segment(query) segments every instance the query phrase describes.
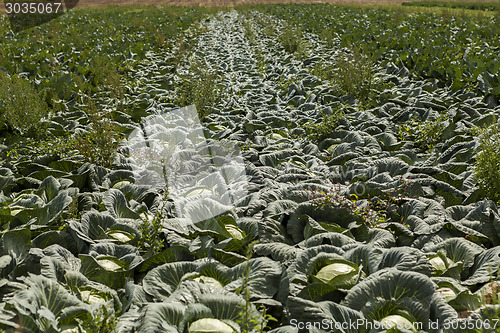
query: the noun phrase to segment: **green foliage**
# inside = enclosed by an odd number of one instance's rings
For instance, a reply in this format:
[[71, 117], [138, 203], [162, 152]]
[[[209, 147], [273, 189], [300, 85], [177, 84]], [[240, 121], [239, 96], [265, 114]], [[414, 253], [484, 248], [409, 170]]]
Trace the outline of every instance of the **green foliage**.
[[191, 64], [191, 70], [194, 74], [194, 76], [185, 75], [181, 77], [182, 82], [177, 88], [177, 98], [176, 102], [181, 106], [195, 105], [201, 121], [212, 112], [222, 93], [222, 89], [218, 83], [219, 77], [217, 73], [202, 65], [199, 61], [196, 61]]
[[266, 15], [255, 15], [255, 22], [263, 28], [263, 32], [268, 36], [274, 36], [276, 33], [276, 27], [271, 20], [270, 21]]
[[288, 22], [284, 27], [279, 37], [279, 39], [286, 52], [293, 54], [295, 54], [298, 58], [302, 58], [304, 56], [307, 49], [307, 45], [303, 37], [303, 32], [301, 27], [294, 25]]
[[[448, 86], [455, 90], [470, 87], [474, 90], [481, 73], [499, 73], [500, 62], [496, 61], [495, 48], [500, 46], [500, 26], [497, 19], [487, 17], [453, 16], [447, 19], [433, 14], [423, 13], [401, 16], [401, 6], [396, 10], [385, 10], [356, 7], [348, 7], [312, 4], [289, 4], [276, 6], [261, 7], [258, 9], [281, 19], [300, 22], [310, 32], [318, 34], [326, 40], [332, 40], [332, 36], [338, 36], [338, 47], [351, 47], [351, 45], [363, 45], [363, 50], [373, 61], [384, 65], [392, 62], [399, 67], [405, 66], [409, 70], [413, 77], [437, 79], [440, 86]], [[489, 49], [464, 49], [464, 45], [484, 45], [489, 44]], [[494, 80], [491, 88], [499, 93], [500, 83]]]
[[254, 40], [256, 36], [255, 32], [249, 20], [248, 19], [244, 19], [242, 20], [242, 24], [244, 31], [244, 35], [249, 41], [252, 45], [254, 42]]
[[106, 113], [97, 110], [95, 104], [91, 100], [87, 111], [89, 119], [89, 127], [86, 132], [75, 136], [76, 144], [76, 148], [80, 154], [84, 156], [85, 160], [91, 163], [102, 166], [111, 167], [113, 155], [117, 152], [118, 144], [118, 135], [110, 115]]
[[277, 322], [276, 318], [266, 312], [265, 305], [260, 307], [261, 315], [253, 315], [251, 299], [251, 292], [249, 286], [251, 270], [249, 262], [252, 256], [253, 250], [253, 246], [259, 242], [253, 241], [247, 245], [245, 268], [242, 278], [242, 285], [237, 290], [238, 294], [244, 297], [245, 303], [240, 310], [239, 315], [239, 320], [235, 321], [239, 323], [242, 329], [241, 333], [248, 333], [256, 331], [263, 333], [269, 328], [267, 324], [271, 321]]
[[160, 236], [160, 232], [162, 227], [162, 222], [165, 218], [165, 211], [164, 211], [167, 201], [168, 194], [168, 190], [164, 193], [158, 208], [153, 218], [148, 218], [146, 217], [142, 219], [142, 223], [138, 226], [141, 233], [141, 238], [138, 243], [138, 245], [141, 249], [147, 253], [146, 257], [149, 257], [161, 252], [164, 246], [163, 242]]
[[445, 125], [446, 120], [448, 120], [448, 116], [444, 114], [440, 114], [440, 116], [433, 120], [419, 121], [413, 119], [398, 126], [399, 138], [402, 140], [413, 140], [416, 147], [423, 150], [432, 149], [435, 144], [439, 142], [446, 126]]
[[475, 158], [475, 177], [479, 185], [493, 201], [500, 202], [500, 123], [496, 123], [485, 129], [479, 137], [479, 144]]
[[241, 287], [237, 290], [240, 295], [244, 298], [245, 302], [244, 306], [240, 310], [239, 314], [240, 320], [240, 324], [242, 328], [242, 333], [249, 333], [252, 327], [254, 327], [259, 318], [253, 318], [251, 309], [252, 305], [250, 300], [251, 292], [249, 288], [250, 274], [251, 273], [250, 268], [249, 260], [251, 259], [253, 251], [253, 247], [257, 242], [255, 241], [247, 245], [245, 268], [244, 272], [242, 276], [242, 282]]
[[374, 226], [378, 223], [385, 222], [385, 213], [374, 210], [370, 205], [358, 205], [358, 195], [353, 194], [349, 197], [340, 194], [340, 190], [333, 188], [329, 191], [317, 190], [308, 190], [308, 197], [318, 209], [328, 206], [339, 207], [346, 210], [355, 215], [362, 221], [368, 225]]
[[488, 333], [493, 331], [493, 329], [498, 330], [498, 320], [500, 317], [500, 306], [496, 305], [496, 306], [489, 305], [484, 307], [479, 310], [481, 321], [483, 324], [475, 328], [473, 332], [478, 333]]
[[98, 87], [102, 86], [106, 88], [111, 92], [111, 96], [119, 100], [122, 100], [124, 96], [124, 89], [121, 82], [121, 76], [118, 71], [118, 67], [112, 60], [105, 56], [96, 56], [91, 60], [89, 68], [92, 75], [92, 82], [94, 86]]
[[[193, 48], [196, 46], [197, 41], [196, 37], [207, 31], [199, 25], [199, 22], [196, 22], [183, 33], [175, 43], [176, 50], [173, 57], [170, 61], [175, 66], [177, 66], [188, 58], [192, 53]], [[165, 40], [164, 45], [166, 49], [167, 43]]]
[[326, 138], [334, 131], [337, 126], [339, 126], [340, 122], [345, 116], [341, 108], [334, 110], [332, 114], [328, 115], [323, 112], [321, 113], [321, 117], [319, 122], [308, 122], [304, 125], [304, 129], [309, 140], [313, 141], [318, 142]]
[[333, 85], [337, 87], [340, 91], [342, 93], [354, 96], [361, 101], [367, 101], [371, 96], [371, 92], [374, 82], [374, 72], [373, 65], [369, 57], [361, 52], [361, 50], [357, 47], [353, 47], [353, 53], [349, 54], [342, 52], [337, 55], [335, 59], [336, 62], [334, 67], [329, 74], [329, 78]]
[[405, 2], [401, 4], [404, 6], [412, 6], [435, 7], [456, 8], [465, 9], [475, 10], [494, 11], [500, 8], [500, 3], [496, 2], [466, 2], [444, 1], [413, 1], [411, 2]]
[[85, 326], [85, 333], [119, 333], [116, 327], [118, 320], [116, 313], [109, 311], [105, 306], [101, 306], [96, 312], [92, 321], [88, 321], [84, 322], [82, 326]]
[[20, 142], [14, 144], [10, 149], [5, 152], [5, 156], [8, 160], [29, 161], [33, 160], [36, 157], [48, 155], [56, 156], [59, 159], [67, 158], [75, 155], [75, 140], [68, 135], [62, 136], [44, 135], [46, 136], [41, 136], [33, 140], [25, 140], [21, 139]]
[[12, 130], [18, 134], [33, 137], [41, 135], [44, 129], [41, 121], [48, 111], [47, 106], [43, 99], [29, 81], [15, 76], [10, 77], [0, 70], [0, 127], [2, 127], [2, 123], [6, 125]]
[[67, 207], [65, 211], [62, 216], [65, 219], [77, 219], [81, 217], [81, 212], [79, 212], [78, 205], [78, 193], [75, 193], [72, 197], [72, 201]]

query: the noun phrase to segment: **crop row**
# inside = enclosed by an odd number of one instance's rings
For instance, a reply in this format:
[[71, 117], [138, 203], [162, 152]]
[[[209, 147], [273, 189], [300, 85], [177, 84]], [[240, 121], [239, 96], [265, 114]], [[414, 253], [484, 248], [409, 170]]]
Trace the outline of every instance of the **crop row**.
[[500, 45], [498, 17], [481, 18], [448, 16], [435, 14], [408, 14], [403, 12], [369, 9], [338, 7], [327, 5], [292, 4], [284, 6], [256, 7], [262, 11], [289, 21], [305, 30], [318, 34], [338, 47], [360, 47], [376, 61], [383, 65], [392, 62], [400, 67], [405, 66], [415, 78], [434, 79], [442, 86], [448, 86], [455, 90], [463, 89], [481, 94], [487, 97], [491, 95], [493, 106], [497, 103], [500, 96], [500, 62], [498, 57]]

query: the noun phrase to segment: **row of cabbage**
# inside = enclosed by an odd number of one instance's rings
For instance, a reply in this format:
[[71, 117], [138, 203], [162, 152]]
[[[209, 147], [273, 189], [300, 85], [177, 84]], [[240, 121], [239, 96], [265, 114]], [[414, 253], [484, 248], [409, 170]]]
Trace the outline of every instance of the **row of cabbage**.
[[384, 64], [392, 62], [399, 66], [405, 66], [415, 78], [434, 80], [442, 87], [447, 86], [455, 90], [463, 88], [490, 98], [493, 105], [497, 105], [500, 94], [499, 62], [498, 53], [500, 49], [500, 27], [498, 16], [460, 16], [448, 14], [423, 14], [375, 9], [349, 8], [326, 5], [291, 4], [282, 6], [255, 7], [262, 11], [292, 22], [308, 31], [318, 34], [328, 41], [338, 41], [337, 46], [359, 45], [376, 60]]

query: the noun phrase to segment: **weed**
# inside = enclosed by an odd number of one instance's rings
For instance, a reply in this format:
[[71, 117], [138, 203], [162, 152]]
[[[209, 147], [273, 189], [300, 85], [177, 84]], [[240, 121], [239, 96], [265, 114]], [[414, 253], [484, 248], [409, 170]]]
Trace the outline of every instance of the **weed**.
[[256, 36], [252, 26], [250, 22], [248, 20], [244, 19], [242, 21], [243, 31], [244, 29], [244, 35], [249, 41], [252, 45], [254, 42], [255, 36]]
[[384, 89], [387, 85], [376, 81], [374, 68], [369, 56], [365, 54], [357, 47], [352, 47], [352, 53], [340, 52], [335, 58], [335, 66], [331, 66], [320, 62], [315, 65], [311, 71], [313, 75], [328, 81], [337, 89], [339, 93], [344, 94], [352, 95], [365, 105], [369, 105], [374, 96], [373, 89]]
[[322, 190], [303, 189], [307, 191], [309, 200], [319, 208], [327, 206], [335, 206], [349, 211], [360, 218], [361, 220], [369, 225], [374, 226], [378, 223], [385, 222], [385, 216], [380, 214], [369, 206], [357, 206], [358, 197], [353, 194], [352, 199], [344, 195], [340, 194], [340, 183], [338, 188], [333, 187], [329, 190], [324, 191]]
[[182, 81], [177, 90], [177, 98], [176, 102], [181, 106], [186, 106], [194, 104], [196, 107], [201, 121], [212, 112], [216, 103], [220, 98], [222, 90], [218, 83], [218, 74], [215, 72], [210, 70], [206, 67], [202, 67], [199, 61], [196, 61], [191, 64], [191, 71], [195, 76], [189, 76], [187, 75], [181, 76]]
[[244, 298], [245, 302], [239, 313], [240, 321], [242, 328], [242, 333], [246, 332], [246, 333], [250, 332], [255, 323], [253, 323], [252, 312], [252, 304], [250, 300], [251, 294], [249, 287], [250, 275], [251, 271], [250, 269], [249, 260], [251, 259], [253, 248], [256, 242], [253, 242], [248, 245], [246, 253], [245, 269], [242, 275], [242, 283], [241, 287], [237, 290], [240, 295]]
[[181, 36], [177, 43], [177, 47], [173, 57], [171, 61], [173, 65], [177, 66], [178, 65], [180, 64], [187, 54], [191, 53], [191, 51], [194, 47], [195, 46], [194, 39], [187, 36]]
[[[373, 227], [390, 219], [404, 224], [405, 216], [400, 216], [397, 212], [398, 208], [408, 204], [409, 195], [414, 188], [414, 183], [399, 177], [400, 185], [387, 191], [387, 192], [382, 191], [377, 195], [372, 196], [368, 193], [364, 193], [359, 196], [355, 194], [351, 194], [350, 196], [341, 194], [341, 188], [339, 183], [335, 184], [330, 180], [331, 187], [326, 190], [320, 190], [308, 188], [303, 189], [312, 203], [318, 207], [333, 206], [339, 207], [347, 210], [361, 219], [366, 224]], [[361, 197], [367, 199], [366, 201], [361, 201]], [[361, 185], [351, 185], [356, 187]], [[410, 196], [415, 198], [418, 196]]]
[[[486, 323], [493, 322], [497, 322], [500, 317], [500, 307], [498, 306], [494, 306], [488, 305], [490, 306], [485, 306], [479, 309], [478, 310], [480, 318]], [[483, 325], [485, 326], [481, 326], [477, 328], [472, 332], [477, 333], [487, 333], [492, 332], [492, 327], [494, 326], [487, 325], [489, 326]]]
[[320, 34], [319, 34], [321, 39], [325, 41], [327, 46], [331, 47], [337, 39], [338, 37], [336, 33], [331, 29], [329, 29], [325, 28], [321, 30]]
[[193, 53], [192, 51], [196, 44], [196, 37], [209, 30], [205, 27], [201, 27], [199, 23], [200, 22], [196, 22], [182, 34], [176, 43], [176, 50], [173, 57], [170, 61], [174, 66], [178, 66], [183, 60], [187, 58], [186, 55], [189, 55]]
[[258, 332], [264, 332], [268, 327], [268, 323], [272, 321], [278, 322], [272, 315], [266, 313], [265, 305], [260, 308], [259, 314], [256, 314], [252, 309], [252, 304], [250, 300], [251, 296], [251, 292], [249, 288], [250, 276], [250, 268], [249, 261], [252, 256], [253, 247], [258, 241], [253, 241], [247, 245], [245, 267], [242, 277], [242, 285], [237, 290], [238, 294], [244, 298], [245, 303], [241, 308], [239, 314], [239, 320], [235, 321], [242, 327], [241, 333], [247, 333], [254, 332], [256, 328]]
[[92, 74], [93, 80], [92, 80], [95, 87], [103, 86], [111, 91], [111, 97], [121, 100], [124, 98], [124, 89], [121, 83], [121, 76], [117, 70], [118, 66], [110, 59], [104, 56], [97, 56], [92, 59], [90, 63], [90, 71]]
[[266, 66], [262, 53], [261, 47], [257, 44], [255, 39], [256, 33], [249, 19], [242, 19], [242, 23], [243, 31], [245, 36], [248, 40], [250, 44], [254, 47], [254, 54], [256, 62], [256, 67], [258, 72], [263, 76], [265, 72]]
[[27, 80], [14, 76], [10, 77], [0, 70], [0, 127], [6, 126], [11, 130], [21, 135], [26, 135], [32, 137], [39, 137], [44, 131], [44, 126], [41, 121], [48, 112], [48, 107], [44, 100], [31, 84]]
[[118, 144], [116, 129], [109, 114], [98, 111], [94, 102], [90, 101], [88, 110], [87, 111], [89, 119], [89, 129], [84, 133], [75, 136], [76, 144], [76, 148], [79, 152], [88, 162], [106, 167], [110, 167], [112, 163], [112, 157], [117, 152]]
[[304, 129], [309, 140], [313, 141], [318, 142], [326, 138], [334, 131], [337, 126], [339, 126], [340, 122], [344, 117], [343, 111], [339, 107], [339, 109], [333, 111], [334, 114], [328, 115], [323, 112], [321, 114], [321, 119], [319, 123], [317, 123], [310, 121], [304, 125]]
[[160, 48], [164, 48], [167, 47], [168, 42], [168, 38], [165, 37], [165, 36], [159, 28], [157, 30], [156, 36], [156, 40]]
[[269, 19], [266, 15], [255, 15], [255, 19], [257, 24], [264, 28], [262, 30], [266, 36], [274, 36], [276, 32], [276, 28], [275, 26]]
[[295, 76], [293, 76], [288, 78], [282, 77], [280, 77], [280, 79], [278, 83], [279, 88], [284, 91], [285, 90], [286, 90], [293, 84], [297, 84], [299, 80], [299, 78]]
[[255, 53], [256, 65], [257, 70], [260, 74], [263, 78], [266, 71], [267, 65], [266, 67], [266, 62], [265, 62], [260, 49], [257, 49]]
[[396, 26], [400, 24], [407, 19], [408, 15], [404, 10], [397, 10], [394, 12], [394, 16], [392, 18], [392, 24], [396, 25]]
[[8, 30], [9, 32], [8, 26], [8, 22], [4, 15], [2, 15], [2, 17], [0, 19], [0, 37], [2, 40], [7, 32]]
[[74, 80], [74, 86], [71, 93], [77, 96], [86, 96], [90, 94], [90, 83], [85, 81], [86, 80], [79, 75], [75, 75]]
[[330, 80], [340, 91], [342, 93], [354, 96], [361, 101], [368, 101], [371, 97], [371, 90], [374, 83], [374, 70], [373, 65], [368, 55], [364, 54], [359, 47], [352, 47], [352, 54], [349, 54], [342, 52], [336, 56], [335, 61], [336, 62], [335, 69], [328, 74]]
[[79, 218], [81, 214], [78, 209], [78, 195], [77, 193], [72, 196], [72, 201], [63, 214], [63, 218], [66, 220], [69, 219], [77, 219]]
[[251, 142], [246, 141], [245, 143], [240, 143], [239, 145], [239, 149], [242, 151], [248, 151], [251, 147]]
[[7, 160], [24, 161], [31, 161], [36, 157], [48, 155], [54, 156], [58, 159], [64, 159], [75, 155], [75, 140], [69, 136], [55, 136], [45, 135], [45, 136], [24, 142], [22, 141], [15, 144], [7, 151], [5, 156]]
[[442, 17], [442, 23], [445, 24], [449, 21], [452, 15], [452, 11], [448, 8], [444, 7], [443, 9], [442, 7], [440, 13]]
[[284, 28], [282, 32], [279, 37], [280, 41], [286, 52], [296, 54], [299, 59], [305, 56], [306, 48], [307, 50], [307, 45], [303, 37], [303, 33], [301, 28], [294, 25], [288, 23]]
[[118, 323], [118, 319], [117, 315], [114, 311], [106, 309], [106, 306], [101, 306], [96, 312], [93, 319], [90, 323], [87, 321], [85, 327], [87, 333], [118, 333], [116, 326]]
[[496, 202], [500, 202], [500, 123], [498, 122], [483, 130], [478, 140], [479, 145], [475, 157], [475, 169], [474, 173], [479, 187], [483, 189], [487, 193], [488, 197]]
[[398, 128], [399, 138], [402, 140], [413, 140], [415, 147], [423, 150], [432, 149], [435, 144], [440, 140], [445, 128], [445, 122], [448, 118], [446, 114], [442, 114], [434, 120], [428, 120], [421, 122], [415, 120], [411, 120], [402, 124]]
[[164, 245], [160, 236], [160, 232], [162, 227], [162, 222], [165, 217], [165, 208], [167, 201], [168, 194], [168, 190], [166, 190], [155, 214], [152, 218], [144, 217], [139, 227], [142, 236], [137, 245], [147, 253], [145, 257], [149, 257], [161, 251]]
[[262, 314], [262, 319], [259, 326], [258, 327], [258, 332], [261, 333], [268, 331], [271, 327], [268, 326], [268, 323], [272, 321], [277, 322], [278, 322], [278, 319], [277, 319], [270, 314], [268, 314], [265, 306], [263, 304], [260, 308], [259, 306], [259, 310]]

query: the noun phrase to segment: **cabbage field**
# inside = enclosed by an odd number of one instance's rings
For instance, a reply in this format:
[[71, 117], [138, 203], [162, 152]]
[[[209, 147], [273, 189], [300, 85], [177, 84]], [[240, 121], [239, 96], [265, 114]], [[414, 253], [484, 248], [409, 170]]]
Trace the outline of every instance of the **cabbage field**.
[[14, 33], [5, 17], [0, 17], [0, 305], [0, 332], [134, 332], [153, 333], [176, 332], [346, 332], [500, 332], [500, 214], [497, 206], [500, 202], [500, 18], [491, 13], [473, 16], [451, 12], [437, 14], [316, 4], [242, 6], [231, 8], [176, 7], [113, 7], [98, 9], [76, 9], [41, 26]]

